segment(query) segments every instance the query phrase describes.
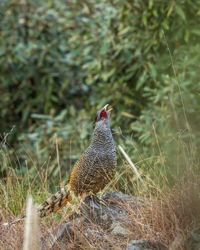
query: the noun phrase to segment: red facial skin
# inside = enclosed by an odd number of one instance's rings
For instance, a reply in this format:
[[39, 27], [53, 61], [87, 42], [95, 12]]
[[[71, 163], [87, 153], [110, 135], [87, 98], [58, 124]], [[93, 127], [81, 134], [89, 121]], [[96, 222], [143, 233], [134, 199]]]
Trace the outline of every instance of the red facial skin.
[[107, 114], [105, 110], [102, 110], [100, 114], [100, 118], [104, 117], [105, 119], [107, 116]]

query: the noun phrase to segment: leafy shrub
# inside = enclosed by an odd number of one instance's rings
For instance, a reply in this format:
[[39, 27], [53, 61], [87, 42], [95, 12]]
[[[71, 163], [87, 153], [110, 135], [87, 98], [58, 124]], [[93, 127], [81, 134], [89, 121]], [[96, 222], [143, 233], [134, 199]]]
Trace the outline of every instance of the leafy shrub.
[[[6, 0], [0, 2], [1, 10], [0, 67], [1, 115], [1, 136], [15, 125], [15, 129], [9, 136], [2, 155], [6, 153], [13, 155], [15, 151], [20, 161], [21, 170], [25, 172], [30, 168], [34, 177], [34, 170], [50, 164], [54, 175], [58, 175], [60, 163], [63, 172], [68, 171], [88, 143], [91, 135], [93, 121], [91, 117], [95, 116], [96, 110], [107, 103], [113, 104], [112, 125], [116, 143], [122, 144], [133, 160], [140, 165], [144, 171], [149, 171], [153, 176], [158, 166], [163, 165], [163, 153], [172, 137], [171, 129], [175, 123], [174, 131], [184, 137], [194, 137], [195, 143], [199, 143], [199, 138], [190, 131], [197, 131], [197, 117], [193, 115], [198, 112], [198, 103], [197, 94], [199, 90], [199, 81], [198, 77], [199, 65], [199, 49], [198, 40], [200, 35], [198, 26], [199, 4], [186, 0], [180, 2], [150, 1], [86, 1], [70, 1], [67, 5], [65, 1], [54, 1], [30, 0], [26, 1]], [[58, 162], [56, 147], [56, 139], [59, 150], [60, 162]], [[4, 164], [1, 169], [5, 170], [8, 165]]]

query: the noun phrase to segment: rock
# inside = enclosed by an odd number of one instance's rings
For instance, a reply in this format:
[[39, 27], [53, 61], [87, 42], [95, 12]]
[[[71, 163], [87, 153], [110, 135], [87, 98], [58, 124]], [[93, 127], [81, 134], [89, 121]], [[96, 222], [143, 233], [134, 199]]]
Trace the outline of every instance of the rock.
[[[115, 192], [107, 192], [100, 199], [96, 196], [87, 196], [80, 206], [79, 209], [79, 213], [76, 213], [70, 216], [68, 220], [46, 235], [42, 240], [44, 249], [46, 245], [50, 249], [55, 249], [59, 245], [60, 249], [65, 249], [64, 246], [69, 246], [70, 243], [77, 247], [74, 249], [88, 249], [92, 248], [103, 249], [115, 249], [117, 248], [130, 250], [131, 249], [167, 249], [165, 248], [156, 248], [154, 247], [160, 245], [157, 243], [146, 241], [130, 241], [127, 247], [127, 240], [137, 239], [142, 236], [138, 227], [142, 227], [142, 230], [148, 230], [150, 227], [137, 221], [142, 217], [145, 208], [149, 208], [152, 210], [153, 203], [146, 199], [133, 197], [123, 194]], [[147, 246], [155, 246], [152, 248], [144, 248]]]
[[119, 223], [113, 223], [111, 226], [112, 231], [110, 232], [114, 235], [128, 236], [130, 233], [130, 231], [126, 228], [121, 225], [121, 223], [117, 222]]
[[127, 244], [126, 250], [167, 250], [167, 249], [164, 245], [159, 242], [152, 242], [148, 240], [131, 240], [128, 245]]

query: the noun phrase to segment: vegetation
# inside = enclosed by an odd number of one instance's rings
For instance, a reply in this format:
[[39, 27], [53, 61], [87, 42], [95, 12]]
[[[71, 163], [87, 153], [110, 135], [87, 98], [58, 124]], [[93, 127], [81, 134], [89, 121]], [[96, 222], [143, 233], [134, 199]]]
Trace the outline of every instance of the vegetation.
[[[1, 142], [0, 147], [1, 177], [0, 188], [2, 216], [8, 219], [11, 214], [16, 216], [22, 213], [28, 193], [32, 193], [36, 202], [40, 203], [49, 193], [58, 190], [58, 186], [67, 182], [74, 163], [89, 143], [93, 126], [93, 118], [97, 109], [108, 103], [113, 106], [112, 127], [116, 145], [121, 145], [130, 157], [141, 173], [145, 184], [138, 183], [132, 170], [128, 166], [122, 155], [118, 151], [118, 172], [113, 188], [134, 195], [144, 196], [167, 202], [173, 210], [179, 221], [178, 227], [187, 239], [189, 232], [198, 231], [200, 224], [197, 211], [200, 206], [200, 200], [196, 190], [199, 190], [199, 176], [200, 166], [199, 152], [200, 140], [199, 123], [200, 83], [199, 79], [200, 61], [199, 1], [192, 2], [188, 0], [176, 1], [141, 0], [133, 1], [112, 0], [82, 1], [73, 0], [67, 3], [63, 0], [56, 1], [28, 0], [2, 0], [0, 4], [0, 91], [1, 95], [0, 108], [1, 125], [0, 130]], [[181, 209], [177, 202], [181, 203]]]

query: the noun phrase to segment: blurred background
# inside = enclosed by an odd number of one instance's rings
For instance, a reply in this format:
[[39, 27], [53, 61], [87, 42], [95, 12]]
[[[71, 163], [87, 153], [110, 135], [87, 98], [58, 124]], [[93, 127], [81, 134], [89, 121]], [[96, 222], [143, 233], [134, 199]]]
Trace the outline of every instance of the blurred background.
[[[162, 186], [173, 186], [190, 168], [195, 174], [199, 169], [199, 158], [198, 149], [200, 142], [199, 118], [200, 98], [200, 83], [199, 79], [200, 65], [200, 2], [187, 0], [175, 1], [137, 0], [133, 1], [115, 0], [80, 1], [52, 0], [1, 0], [0, 7], [0, 99], [1, 177], [5, 179], [13, 168], [18, 176], [28, 174], [33, 180], [38, 173], [48, 172], [48, 179], [55, 184], [56, 191], [59, 179], [66, 183], [74, 163], [89, 144], [91, 139], [96, 111], [107, 103], [113, 106], [111, 121], [112, 130], [116, 145], [121, 145], [138, 168], [141, 174]], [[122, 156], [118, 150], [118, 175], [125, 171], [125, 176], [117, 184], [121, 191], [132, 189], [127, 176], [134, 176], [133, 171], [125, 170]]]
[[[155, 225], [163, 225], [160, 230], [164, 234], [163, 242], [170, 242], [177, 239], [177, 235], [189, 240], [187, 249], [199, 249], [200, 245], [200, 158], [199, 154], [200, 140], [200, 25], [200, 1], [182, 0], [161, 1], [157, 0], [81, 0], [0, 0], [0, 207], [4, 217], [23, 214], [27, 194], [32, 194], [35, 202], [40, 203], [61, 186], [67, 183], [74, 164], [91, 141], [96, 111], [108, 103], [114, 107], [111, 116], [111, 126], [116, 146], [121, 145], [136, 166], [142, 177], [143, 183], [138, 181], [135, 174], [118, 149], [118, 171], [110, 189], [122, 192], [132, 195], [160, 201], [164, 210], [162, 219], [155, 214]], [[63, 218], [58, 213], [57, 218]], [[191, 248], [195, 244], [198, 248]]]

